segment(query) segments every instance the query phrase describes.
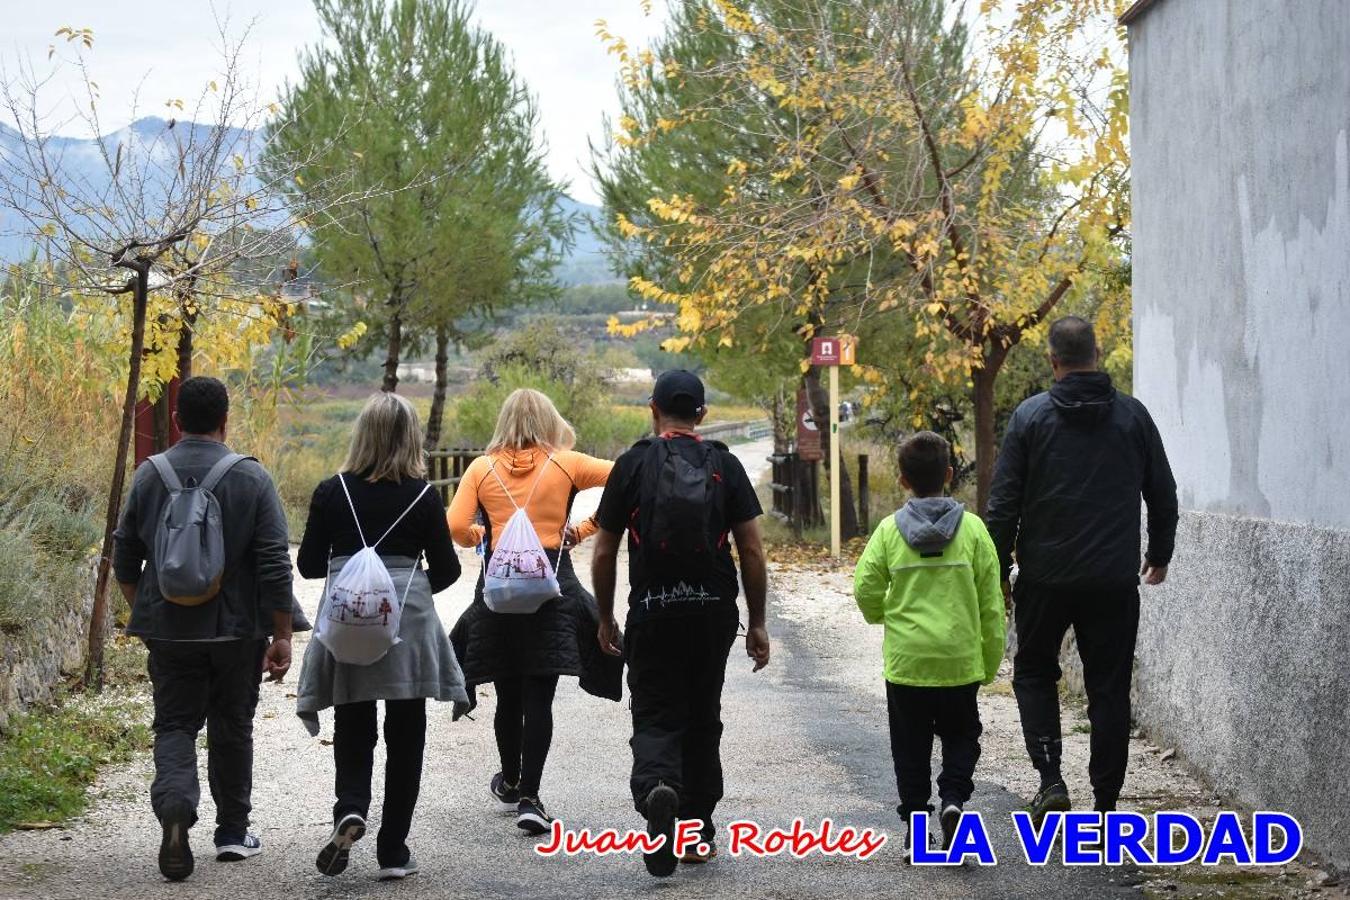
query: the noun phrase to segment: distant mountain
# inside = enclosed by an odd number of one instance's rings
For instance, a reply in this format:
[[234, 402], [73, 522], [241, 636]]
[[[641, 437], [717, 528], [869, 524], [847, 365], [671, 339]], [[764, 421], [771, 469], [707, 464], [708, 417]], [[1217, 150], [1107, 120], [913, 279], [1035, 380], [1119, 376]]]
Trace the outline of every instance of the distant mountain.
[[559, 281], [565, 285], [598, 284], [621, 281], [620, 277], [613, 272], [601, 238], [596, 232], [596, 227], [602, 224], [603, 211], [600, 207], [565, 197], [562, 205], [565, 212], [576, 214], [577, 226], [574, 236], [574, 244], [559, 266], [556, 273]]
[[[158, 117], [147, 117], [99, 138], [53, 137], [48, 145], [48, 152], [59, 161], [66, 183], [83, 195], [99, 195], [111, 185], [103, 153], [116, 157], [118, 147], [122, 146], [125, 159], [136, 153], [167, 154], [172, 158], [173, 143], [163, 139], [170, 122]], [[576, 214], [578, 225], [573, 246], [558, 268], [557, 277], [565, 285], [606, 283], [619, 280], [611, 271], [600, 240], [590, 222], [600, 220], [601, 208], [564, 197], [564, 212]], [[37, 245], [25, 223], [11, 211], [0, 208], [0, 263], [18, 262], [28, 258]], [[20, 134], [0, 122], [0, 166], [4, 158], [22, 152]], [[210, 126], [181, 121], [174, 123], [175, 134], [205, 137]], [[242, 147], [254, 148], [254, 134], [240, 130], [230, 136], [230, 142]]]

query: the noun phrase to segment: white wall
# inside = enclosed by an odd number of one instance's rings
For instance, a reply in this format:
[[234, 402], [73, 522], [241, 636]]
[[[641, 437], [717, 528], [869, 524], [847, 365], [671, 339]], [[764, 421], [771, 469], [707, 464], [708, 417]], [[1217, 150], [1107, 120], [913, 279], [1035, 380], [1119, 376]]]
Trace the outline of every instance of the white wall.
[[1343, 0], [1160, 0], [1131, 29], [1134, 216], [1135, 390], [1150, 408], [1166, 440], [1181, 490], [1183, 507], [1350, 528], [1350, 5]]

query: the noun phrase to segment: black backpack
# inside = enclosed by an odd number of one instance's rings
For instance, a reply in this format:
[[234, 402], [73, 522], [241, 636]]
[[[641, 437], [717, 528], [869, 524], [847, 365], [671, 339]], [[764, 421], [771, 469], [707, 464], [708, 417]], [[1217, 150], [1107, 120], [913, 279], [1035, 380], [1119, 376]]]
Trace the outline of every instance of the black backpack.
[[[634, 513], [631, 530], [634, 546], [649, 574], [657, 576], [686, 577], [692, 572], [711, 565], [725, 536], [714, 532], [722, 523], [720, 486], [722, 479], [719, 444], [687, 438], [662, 438], [650, 441], [642, 464], [638, 506]], [[675, 440], [685, 440], [698, 448], [697, 462], [693, 461], [673, 446]]]

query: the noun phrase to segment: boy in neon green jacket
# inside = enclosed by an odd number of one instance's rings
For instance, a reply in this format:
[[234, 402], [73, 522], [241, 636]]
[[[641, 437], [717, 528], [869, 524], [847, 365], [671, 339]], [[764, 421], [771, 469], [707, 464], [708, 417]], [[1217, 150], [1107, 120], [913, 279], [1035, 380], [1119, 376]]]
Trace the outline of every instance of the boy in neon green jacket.
[[1004, 651], [1005, 615], [997, 551], [981, 519], [942, 493], [952, 477], [949, 442], [933, 432], [918, 432], [903, 443], [900, 453], [901, 484], [914, 494], [903, 508], [876, 527], [855, 569], [854, 597], [868, 624], [885, 624], [883, 648], [891, 744], [900, 801], [898, 811], [908, 824], [911, 811], [932, 811], [930, 760], [934, 735], [942, 740], [942, 769], [937, 779], [944, 847], [949, 846], [963, 808], [971, 796], [982, 728], [976, 698], [978, 686], [994, 681]]

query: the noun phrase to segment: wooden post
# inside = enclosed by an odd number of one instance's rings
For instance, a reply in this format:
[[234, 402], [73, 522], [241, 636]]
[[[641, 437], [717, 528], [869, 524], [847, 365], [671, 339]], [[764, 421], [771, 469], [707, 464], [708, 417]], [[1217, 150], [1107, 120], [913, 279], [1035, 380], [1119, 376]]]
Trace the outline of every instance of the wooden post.
[[829, 458], [830, 462], [830, 517], [831, 555], [838, 558], [841, 554], [841, 510], [839, 427], [839, 404], [840, 382], [838, 365], [830, 365], [829, 370], [830, 436]]
[[868, 469], [868, 455], [861, 452], [858, 456], [858, 474], [859, 484], [858, 493], [860, 528], [863, 535], [869, 535], [871, 531], [870, 526], [870, 491]]

